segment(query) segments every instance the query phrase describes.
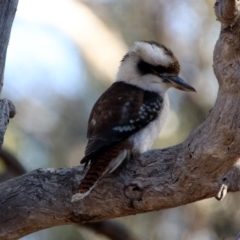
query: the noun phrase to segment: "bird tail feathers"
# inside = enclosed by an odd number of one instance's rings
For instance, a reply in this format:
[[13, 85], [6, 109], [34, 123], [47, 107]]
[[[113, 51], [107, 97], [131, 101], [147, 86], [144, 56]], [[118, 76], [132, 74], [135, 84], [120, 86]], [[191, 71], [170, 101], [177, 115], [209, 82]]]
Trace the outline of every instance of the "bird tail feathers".
[[99, 179], [103, 177], [106, 173], [111, 173], [122, 163], [125, 158], [129, 156], [129, 150], [125, 149], [124, 149], [119, 153], [120, 152], [113, 148], [107, 152], [103, 154], [97, 159], [92, 159], [90, 165], [90, 167], [88, 171], [80, 184], [72, 198], [72, 202], [75, 201], [85, 198], [91, 191], [96, 185]]

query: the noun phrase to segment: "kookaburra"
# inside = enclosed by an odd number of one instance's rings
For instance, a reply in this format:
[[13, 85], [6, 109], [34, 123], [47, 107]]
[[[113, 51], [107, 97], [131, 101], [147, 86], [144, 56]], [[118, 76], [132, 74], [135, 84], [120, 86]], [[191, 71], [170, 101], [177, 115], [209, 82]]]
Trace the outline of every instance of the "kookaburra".
[[171, 87], [191, 92], [196, 90], [179, 77], [180, 66], [178, 61], [171, 50], [162, 45], [152, 41], [137, 41], [134, 46], [123, 58], [116, 77], [116, 81], [102, 94], [93, 107], [89, 118], [87, 135], [88, 141], [85, 152], [85, 157], [80, 161], [86, 166], [90, 164], [88, 171], [73, 196], [72, 201], [76, 201], [87, 196], [94, 187], [100, 178], [107, 174], [112, 172], [126, 159], [132, 158], [131, 156], [140, 154], [150, 149], [154, 141], [158, 136], [163, 126], [168, 114], [169, 104], [168, 96], [166, 91]]

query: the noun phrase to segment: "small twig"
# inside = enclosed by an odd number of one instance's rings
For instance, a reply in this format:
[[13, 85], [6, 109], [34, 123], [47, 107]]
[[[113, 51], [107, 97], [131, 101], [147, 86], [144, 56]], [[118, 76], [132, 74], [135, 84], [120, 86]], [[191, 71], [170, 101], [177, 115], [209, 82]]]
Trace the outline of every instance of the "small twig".
[[216, 199], [220, 201], [225, 197], [227, 193], [228, 187], [226, 184], [222, 184], [221, 186], [220, 184], [220, 188], [216, 196], [215, 197]]

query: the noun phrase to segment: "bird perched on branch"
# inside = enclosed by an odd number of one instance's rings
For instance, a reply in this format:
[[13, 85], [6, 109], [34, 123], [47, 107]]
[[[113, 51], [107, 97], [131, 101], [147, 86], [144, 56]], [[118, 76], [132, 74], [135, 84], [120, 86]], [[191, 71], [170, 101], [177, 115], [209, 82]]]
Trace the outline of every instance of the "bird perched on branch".
[[76, 201], [87, 196], [97, 183], [99, 179], [105, 175], [114, 171], [125, 159], [129, 159], [133, 155], [140, 154], [150, 149], [154, 141], [158, 136], [162, 128], [168, 114], [169, 104], [168, 96], [166, 91], [171, 87], [191, 92], [196, 90], [178, 76], [180, 69], [179, 62], [173, 54], [171, 50], [162, 45], [152, 41], [137, 41], [134, 46], [123, 58], [116, 77], [116, 81], [102, 94], [93, 107], [88, 123], [88, 130], [87, 135], [88, 141], [85, 152], [85, 156], [80, 162], [86, 166], [90, 164], [88, 171], [73, 196], [71, 201]]

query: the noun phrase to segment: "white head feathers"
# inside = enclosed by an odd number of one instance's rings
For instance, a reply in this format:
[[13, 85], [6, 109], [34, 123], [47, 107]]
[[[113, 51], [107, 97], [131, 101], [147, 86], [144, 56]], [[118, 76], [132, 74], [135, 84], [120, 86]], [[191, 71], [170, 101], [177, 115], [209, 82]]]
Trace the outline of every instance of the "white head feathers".
[[154, 42], [136, 41], [133, 48], [131, 51], [134, 52], [136, 52], [144, 61], [148, 63], [156, 66], [158, 65], [167, 66], [172, 63], [173, 59], [173, 55], [171, 51], [162, 45], [158, 44]]

